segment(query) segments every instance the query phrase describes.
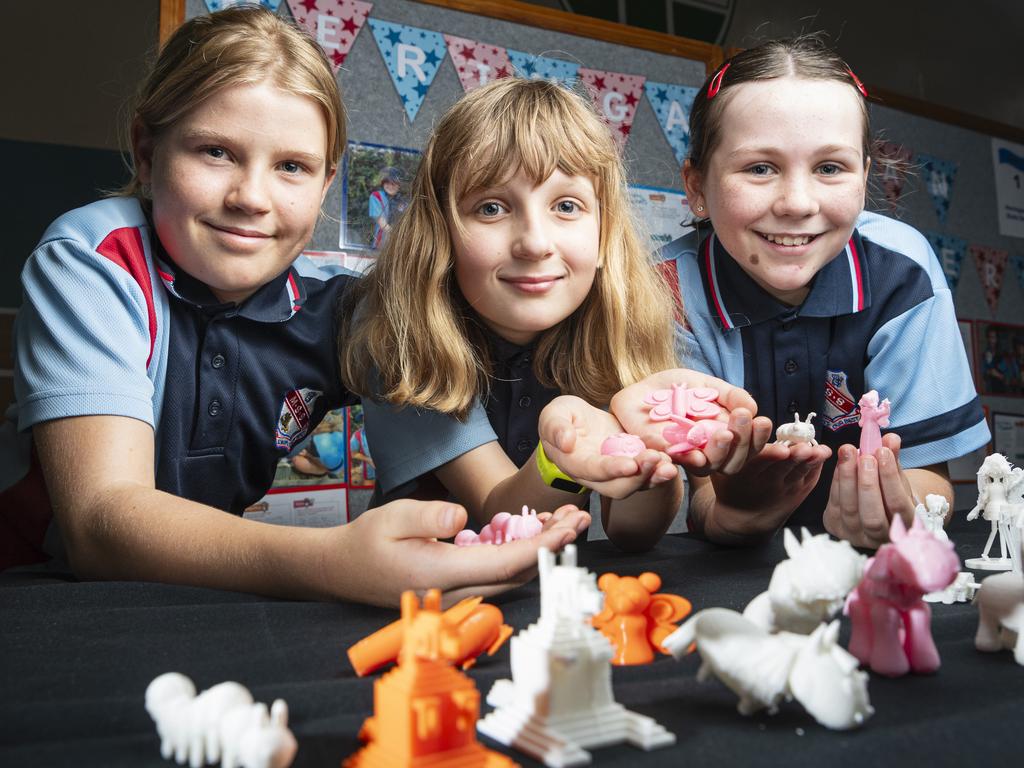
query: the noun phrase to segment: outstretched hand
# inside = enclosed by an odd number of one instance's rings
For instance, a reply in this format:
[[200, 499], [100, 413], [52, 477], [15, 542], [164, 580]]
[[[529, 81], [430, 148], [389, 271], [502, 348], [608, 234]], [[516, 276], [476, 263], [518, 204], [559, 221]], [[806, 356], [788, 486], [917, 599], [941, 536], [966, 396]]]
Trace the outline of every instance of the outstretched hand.
[[622, 425], [610, 414], [592, 406], [582, 399], [572, 396], [559, 396], [546, 406], [540, 415], [539, 430], [545, 453], [561, 470], [589, 488], [611, 498], [622, 499], [637, 491], [648, 489], [676, 479], [678, 472], [670, 457], [661, 451], [648, 448], [633, 457], [602, 455], [601, 448], [605, 439], [624, 431]]
[[669, 422], [652, 420], [649, 415], [650, 407], [644, 400], [652, 392], [671, 388], [673, 384], [684, 384], [689, 388], [711, 388], [718, 392], [717, 402], [724, 410], [715, 418], [727, 424], [728, 428], [714, 432], [705, 448], [671, 456], [674, 460], [692, 474], [703, 477], [714, 472], [732, 474], [739, 472], [751, 457], [759, 453], [770, 438], [772, 430], [771, 421], [764, 417], [755, 417], [758, 408], [752, 397], [744, 390], [715, 377], [687, 369], [680, 368], [662, 371], [622, 390], [611, 399], [611, 413], [621, 423], [624, 430], [642, 438], [648, 447], [663, 452], [670, 445], [663, 433]]
[[560, 507], [546, 517], [543, 531], [533, 538], [496, 545], [459, 546], [438, 540], [452, 537], [466, 526], [467, 514], [462, 506], [442, 501], [427, 502], [405, 499], [368, 510], [349, 524], [332, 530], [342, 541], [321, 556], [321, 567], [333, 576], [338, 594], [345, 599], [392, 607], [399, 606], [401, 592], [412, 589], [420, 594], [431, 588], [442, 589], [444, 604], [449, 605], [471, 595], [491, 596], [523, 584], [536, 576], [537, 552], [541, 546], [556, 551], [573, 541], [591, 523], [589, 514], [571, 505]]

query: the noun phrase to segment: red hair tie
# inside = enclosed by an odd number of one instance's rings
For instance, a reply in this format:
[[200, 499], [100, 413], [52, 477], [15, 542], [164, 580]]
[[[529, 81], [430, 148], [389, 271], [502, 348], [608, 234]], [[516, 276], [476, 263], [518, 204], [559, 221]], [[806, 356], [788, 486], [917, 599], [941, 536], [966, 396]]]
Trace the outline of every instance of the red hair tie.
[[709, 85], [707, 92], [707, 99], [710, 100], [718, 93], [721, 87], [723, 78], [730, 65], [731, 62], [725, 64], [713, 77]]
[[858, 77], [857, 77], [849, 67], [847, 67], [847, 71], [852, 79], [857, 89], [861, 94], [864, 98], [868, 98], [868, 94], [865, 87]]

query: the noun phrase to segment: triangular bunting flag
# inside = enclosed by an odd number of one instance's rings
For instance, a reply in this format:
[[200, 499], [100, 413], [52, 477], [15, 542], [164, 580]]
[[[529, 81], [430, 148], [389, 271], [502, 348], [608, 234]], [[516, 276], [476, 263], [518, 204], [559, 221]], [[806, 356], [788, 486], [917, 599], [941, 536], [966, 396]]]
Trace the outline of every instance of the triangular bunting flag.
[[402, 100], [410, 120], [413, 122], [446, 53], [445, 37], [440, 33], [416, 27], [370, 19], [369, 22], [379, 49], [398, 93]]
[[574, 63], [558, 59], [536, 56], [507, 48], [507, 53], [514, 69], [514, 74], [529, 79], [544, 79], [552, 81], [564, 86], [571, 87], [575, 82], [579, 65]]
[[943, 233], [927, 232], [926, 237], [931, 244], [941, 265], [951, 291], [955, 293], [961, 274], [962, 261], [965, 255], [967, 246], [966, 241]]
[[969, 250], [975, 261], [979, 276], [991, 313], [995, 315], [1003, 282], [1003, 277], [1008, 258], [1008, 251], [977, 245], [970, 245]]
[[884, 194], [893, 215], [898, 215], [898, 205], [905, 185], [907, 168], [912, 157], [912, 151], [907, 147], [892, 141], [885, 141], [878, 146], [876, 151], [881, 161], [879, 174]]
[[943, 224], [946, 220], [950, 203], [951, 191], [957, 169], [957, 163], [943, 160], [926, 154], [917, 154], [916, 163], [921, 166], [924, 182], [932, 199], [938, 219]]
[[336, 73], [343, 63], [357, 36], [364, 25], [373, 6], [371, 2], [363, 2], [359, 0], [287, 0], [289, 8], [298, 25], [305, 27], [309, 33], [323, 49]]
[[678, 163], [682, 166], [687, 155], [689, 146], [689, 117], [691, 108], [698, 89], [679, 85], [646, 81], [645, 88], [647, 97], [657, 117], [667, 141], [671, 147]]
[[[219, 11], [234, 6], [255, 4], [256, 0], [205, 0], [205, 4], [211, 13]], [[281, 0], [259, 0], [258, 4], [272, 11], [276, 12], [280, 4]]]
[[493, 80], [511, 76], [512, 66], [506, 49], [466, 38], [449, 35], [444, 35], [449, 55], [454, 63], [459, 79], [466, 93]]
[[599, 114], [609, 127], [620, 151], [624, 148], [632, 126], [638, 104], [643, 92], [644, 76], [632, 75], [586, 68], [580, 68], [577, 75], [586, 87]]

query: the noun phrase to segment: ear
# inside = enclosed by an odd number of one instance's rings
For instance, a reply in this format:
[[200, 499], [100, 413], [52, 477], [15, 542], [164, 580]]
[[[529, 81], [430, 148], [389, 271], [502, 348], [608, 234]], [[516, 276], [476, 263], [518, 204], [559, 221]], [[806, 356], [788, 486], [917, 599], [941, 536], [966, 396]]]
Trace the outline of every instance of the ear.
[[813, 538], [810, 532], [807, 528], [802, 526], [801, 529], [801, 542], [806, 543]]
[[643, 572], [638, 578], [641, 585], [650, 593], [656, 592], [662, 586], [662, 581], [658, 575], [652, 572]]
[[613, 573], [605, 573], [600, 576], [597, 582], [598, 586], [602, 591], [607, 592], [619, 581], [619, 576]]
[[893, 517], [890, 524], [890, 541], [897, 542], [906, 537], [906, 528], [903, 522], [901, 515], [897, 513]]
[[321, 205], [323, 205], [327, 193], [331, 185], [337, 174], [338, 167], [336, 166], [327, 172], [325, 179], [321, 197]]
[[140, 182], [144, 184], [150, 184], [152, 177], [153, 154], [155, 147], [155, 141], [153, 136], [137, 118], [132, 124], [131, 133], [132, 154], [136, 172]]
[[684, 186], [691, 210], [694, 210], [698, 204], [702, 205], [706, 205], [703, 198], [703, 181], [701, 173], [693, 166], [689, 160], [686, 160], [681, 173]]
[[784, 548], [788, 557], [791, 558], [798, 556], [801, 551], [801, 546], [790, 528], [784, 528], [783, 536], [784, 540]]

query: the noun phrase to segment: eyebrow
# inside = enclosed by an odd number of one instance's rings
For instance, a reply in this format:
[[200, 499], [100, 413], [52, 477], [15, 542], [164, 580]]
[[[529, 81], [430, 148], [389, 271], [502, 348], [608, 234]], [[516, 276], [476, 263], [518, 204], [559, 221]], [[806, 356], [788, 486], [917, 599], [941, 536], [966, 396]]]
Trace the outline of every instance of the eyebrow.
[[[184, 139], [189, 142], [198, 141], [208, 142], [216, 144], [232, 145], [238, 143], [229, 136], [218, 132], [202, 129], [187, 130], [183, 135]], [[312, 165], [324, 163], [324, 156], [318, 153], [312, 153], [296, 150], [287, 150], [277, 153], [289, 158], [299, 160]]]
[[[730, 157], [738, 155], [751, 154], [774, 154], [784, 151], [784, 148], [777, 146], [756, 146], [752, 147], [742, 147], [729, 153]], [[839, 152], [850, 152], [858, 154], [861, 152], [861, 148], [850, 145], [838, 144], [832, 144], [814, 149], [814, 154], [831, 154]]]

